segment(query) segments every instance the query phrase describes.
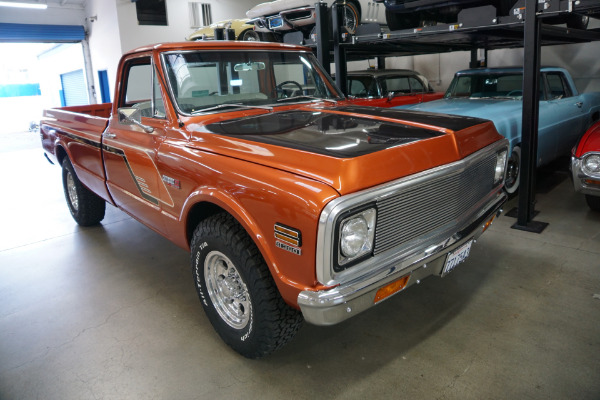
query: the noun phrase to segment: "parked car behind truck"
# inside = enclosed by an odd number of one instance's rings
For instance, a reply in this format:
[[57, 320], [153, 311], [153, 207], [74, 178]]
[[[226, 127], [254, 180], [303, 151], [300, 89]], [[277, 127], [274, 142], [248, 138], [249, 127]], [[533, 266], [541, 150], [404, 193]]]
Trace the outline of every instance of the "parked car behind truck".
[[574, 185], [576, 191], [584, 194], [588, 205], [593, 211], [600, 211], [600, 122], [597, 122], [584, 134], [572, 151], [571, 164], [570, 168]]
[[[443, 99], [406, 107], [413, 110], [486, 118], [493, 121], [499, 133], [509, 140], [511, 153], [505, 187], [509, 193], [514, 193], [518, 189], [520, 178], [523, 73], [521, 68], [483, 68], [458, 71], [450, 85]], [[568, 154], [577, 140], [593, 122], [600, 119], [600, 93], [579, 93], [568, 70], [556, 67], [542, 67], [541, 71], [539, 113], [537, 166], [542, 166], [554, 160], [560, 156]]]
[[[247, 11], [246, 15], [255, 26], [255, 30], [261, 34], [263, 40], [276, 40], [281, 41], [282, 35], [294, 31], [302, 31], [307, 38], [312, 31], [316, 22], [315, 1], [299, 0], [276, 0], [259, 4]], [[327, 0], [323, 1], [329, 8], [334, 4], [339, 4], [342, 8], [342, 19], [341, 24], [350, 33], [355, 33], [357, 26], [362, 23], [385, 23], [385, 7], [381, 4], [383, 0], [345, 0], [341, 1]]]
[[[62, 166], [65, 197], [73, 218], [81, 225], [93, 225], [102, 221], [106, 203], [112, 204], [191, 253], [192, 274], [202, 306], [218, 334], [231, 347], [248, 358], [259, 358], [279, 348], [292, 338], [304, 320], [319, 325], [334, 324], [354, 316], [428, 276], [445, 276], [467, 257], [471, 246], [497, 215], [506, 197], [502, 190], [508, 146], [489, 121], [475, 118], [438, 116], [426, 117], [414, 112], [353, 106], [346, 102], [308, 48], [261, 42], [204, 41], [147, 46], [128, 52], [120, 61], [113, 104], [48, 109], [41, 123], [42, 145], [50, 161]], [[289, 85], [312, 88], [310, 95], [281, 89]]]

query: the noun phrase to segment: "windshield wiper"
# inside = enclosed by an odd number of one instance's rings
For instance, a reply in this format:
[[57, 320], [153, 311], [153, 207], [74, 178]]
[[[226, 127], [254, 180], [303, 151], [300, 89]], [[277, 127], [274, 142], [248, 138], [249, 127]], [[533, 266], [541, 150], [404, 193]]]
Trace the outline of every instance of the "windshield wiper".
[[271, 111], [273, 110], [273, 107], [269, 106], [249, 105], [247, 105], [239, 103], [231, 103], [227, 104], [222, 104], [198, 110], [192, 111], [191, 114], [193, 115], [206, 112], [230, 107], [239, 108], [254, 109], [256, 108], [261, 109], [265, 109]]
[[282, 102], [300, 99], [316, 100], [321, 101], [331, 102], [335, 104], [337, 104], [337, 100], [335, 100], [327, 98], [323, 98], [307, 95], [300, 95], [296, 96], [278, 99], [277, 102]]

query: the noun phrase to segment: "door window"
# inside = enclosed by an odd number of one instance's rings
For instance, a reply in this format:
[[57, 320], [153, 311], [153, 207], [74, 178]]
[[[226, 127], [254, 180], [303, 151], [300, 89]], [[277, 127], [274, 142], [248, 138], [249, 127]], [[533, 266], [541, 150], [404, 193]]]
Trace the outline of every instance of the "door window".
[[150, 58], [143, 58], [145, 59], [135, 61], [126, 66], [126, 81], [124, 95], [121, 101], [120, 107], [132, 107], [140, 110], [142, 117], [157, 118], [165, 118], [164, 104], [162, 99], [160, 87], [156, 78], [155, 70], [150, 62]]

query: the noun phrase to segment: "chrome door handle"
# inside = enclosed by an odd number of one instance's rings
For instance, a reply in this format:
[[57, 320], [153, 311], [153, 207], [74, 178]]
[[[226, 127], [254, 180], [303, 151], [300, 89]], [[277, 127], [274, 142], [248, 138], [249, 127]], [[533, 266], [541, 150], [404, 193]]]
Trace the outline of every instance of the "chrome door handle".
[[580, 108], [583, 106], [583, 102], [576, 102], [575, 105]]
[[108, 132], [104, 132], [103, 135], [104, 138], [112, 139], [116, 138], [116, 134]]

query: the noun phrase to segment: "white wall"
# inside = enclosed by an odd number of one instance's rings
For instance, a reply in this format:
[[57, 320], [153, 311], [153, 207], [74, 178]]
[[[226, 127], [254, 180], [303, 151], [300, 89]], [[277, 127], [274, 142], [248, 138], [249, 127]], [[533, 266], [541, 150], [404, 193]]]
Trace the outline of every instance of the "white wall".
[[118, 19], [116, 1], [99, 0], [87, 1], [85, 12], [86, 16], [85, 24], [88, 38], [98, 102], [101, 101], [99, 84], [98, 79], [98, 71], [106, 70], [108, 75], [110, 98], [114, 101], [114, 91], [118, 62], [123, 52], [121, 46], [120, 29], [116, 22]]
[[[121, 47], [123, 52], [148, 44], [164, 42], [184, 41], [186, 37], [195, 30], [190, 27], [189, 19], [188, 0], [166, 0], [168, 26], [158, 26], [138, 25], [135, 4], [128, 0], [111, 0], [116, 2], [119, 30], [121, 34]], [[203, 0], [211, 4], [213, 22], [229, 19], [245, 18], [246, 11], [262, 1], [258, 0]], [[108, 0], [91, 0], [95, 2]]]

